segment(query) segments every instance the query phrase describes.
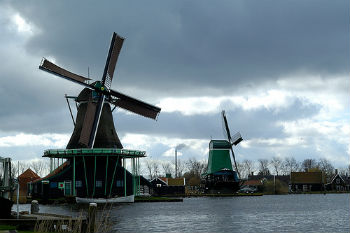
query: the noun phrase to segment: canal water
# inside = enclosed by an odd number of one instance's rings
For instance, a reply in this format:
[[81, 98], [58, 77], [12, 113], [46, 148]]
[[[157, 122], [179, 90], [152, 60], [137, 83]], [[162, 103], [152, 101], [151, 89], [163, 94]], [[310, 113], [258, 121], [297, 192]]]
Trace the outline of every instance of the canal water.
[[[259, 233], [270, 232], [306, 232], [310, 233], [315, 232], [338, 232], [347, 233], [350, 231], [349, 222], [350, 218], [349, 209], [350, 209], [349, 194], [329, 194], [325, 195], [321, 194], [302, 194], [298, 195], [266, 195], [258, 197], [227, 197], [213, 198], [209, 197], [195, 198], [185, 198], [183, 202], [141, 203], [125, 204], [112, 207], [110, 211], [110, 218], [113, 224], [112, 228], [112, 232], [226, 232]], [[79, 211], [69, 206], [48, 206], [40, 205], [40, 212], [47, 212], [61, 214], [68, 214], [77, 215]], [[21, 209], [30, 207], [27, 205], [22, 205]]]

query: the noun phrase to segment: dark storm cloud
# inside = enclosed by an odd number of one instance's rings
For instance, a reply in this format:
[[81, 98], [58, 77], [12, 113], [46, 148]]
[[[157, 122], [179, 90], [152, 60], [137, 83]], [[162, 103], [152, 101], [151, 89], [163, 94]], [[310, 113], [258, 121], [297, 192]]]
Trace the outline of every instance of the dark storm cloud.
[[349, 66], [349, 42], [348, 26], [349, 4], [346, 0], [332, 1], [323, 0], [295, 1], [222, 1], [218, 2], [202, 1], [154, 1], [145, 3], [141, 1], [112, 1], [102, 4], [92, 1], [62, 1], [50, 2], [44, 1], [32, 3], [28, 1], [8, 2], [27, 19], [35, 24], [42, 31], [28, 41], [26, 48], [29, 53], [44, 56], [50, 55], [56, 57], [58, 62], [76, 72], [86, 74], [89, 65], [95, 78], [99, 78], [103, 68], [110, 36], [114, 30], [127, 38], [118, 63], [117, 78], [113, 86], [123, 85], [150, 89], [161, 92], [166, 88], [168, 93], [179, 91], [190, 94], [192, 88], [210, 87], [220, 89], [240, 85], [256, 84], [298, 71], [320, 74], [347, 74]]

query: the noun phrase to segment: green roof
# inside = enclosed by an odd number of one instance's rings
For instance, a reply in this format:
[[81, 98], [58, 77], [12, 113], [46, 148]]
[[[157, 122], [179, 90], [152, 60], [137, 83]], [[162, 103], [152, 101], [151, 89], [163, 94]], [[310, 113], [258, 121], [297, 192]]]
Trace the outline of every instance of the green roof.
[[211, 140], [209, 144], [209, 149], [229, 149], [231, 148], [231, 144], [226, 140]]
[[130, 158], [143, 157], [147, 156], [145, 151], [131, 150], [125, 149], [103, 148], [98, 148], [90, 149], [84, 148], [82, 149], [51, 149], [44, 151], [44, 153], [43, 157], [62, 158], [67, 158], [77, 156], [119, 156], [125, 158]]

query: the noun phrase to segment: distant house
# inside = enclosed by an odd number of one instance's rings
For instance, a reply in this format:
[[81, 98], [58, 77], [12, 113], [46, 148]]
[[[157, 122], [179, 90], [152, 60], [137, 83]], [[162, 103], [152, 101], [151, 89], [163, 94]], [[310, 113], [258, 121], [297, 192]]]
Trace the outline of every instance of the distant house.
[[142, 176], [140, 176], [140, 184], [139, 189], [141, 197], [142, 196], [148, 196], [152, 194], [153, 192], [153, 190], [152, 183], [148, 180]]
[[287, 186], [290, 182], [290, 176], [288, 175], [256, 175], [250, 174], [252, 175], [249, 175], [247, 180], [262, 180], [269, 181], [278, 180], [286, 184]]
[[347, 177], [343, 177], [337, 173], [331, 177], [330, 182], [326, 184], [326, 189], [329, 191], [349, 191], [350, 189], [349, 180]]
[[185, 178], [177, 178], [161, 177], [157, 177], [150, 181], [152, 185], [153, 190], [153, 194], [158, 196], [167, 195], [181, 195], [185, 194]]
[[325, 176], [323, 172], [321, 171], [315, 171], [311, 172], [291, 172], [290, 177], [290, 191], [294, 192], [298, 192], [303, 191], [301, 192], [316, 191], [323, 191], [325, 186]]
[[252, 179], [244, 181], [243, 185], [241, 186], [243, 187], [245, 187], [249, 188], [254, 189], [259, 192], [262, 192], [263, 188], [263, 184], [265, 179], [263, 178], [261, 179]]
[[22, 203], [26, 203], [27, 199], [27, 196], [31, 196], [32, 190], [32, 184], [31, 182], [37, 179], [40, 179], [40, 176], [39, 176], [33, 171], [29, 168], [27, 170], [20, 175], [19, 175], [18, 179], [20, 187], [19, 192], [19, 202]]

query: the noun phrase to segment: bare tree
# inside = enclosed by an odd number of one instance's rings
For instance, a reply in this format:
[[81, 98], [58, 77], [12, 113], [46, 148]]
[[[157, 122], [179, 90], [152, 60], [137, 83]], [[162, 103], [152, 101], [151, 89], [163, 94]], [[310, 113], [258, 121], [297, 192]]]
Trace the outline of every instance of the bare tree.
[[254, 165], [253, 161], [246, 159], [243, 161], [243, 164], [248, 176], [253, 172], [253, 169]]
[[272, 166], [274, 171], [277, 176], [279, 175], [282, 169], [283, 163], [283, 161], [278, 157], [273, 157], [270, 162], [271, 166]]
[[29, 167], [27, 163], [23, 161], [18, 161], [20, 162], [16, 161], [18, 162], [11, 162], [11, 176], [13, 177], [17, 177], [19, 172], [19, 175], [21, 175], [24, 171], [28, 169]]
[[[242, 163], [238, 161], [236, 161], [237, 166], [239, 173], [241, 177], [241, 178], [246, 177], [248, 173], [247, 172], [245, 168], [244, 163]], [[232, 167], [235, 167], [234, 163], [232, 163]]]
[[153, 161], [152, 165], [153, 169], [153, 177], [156, 178], [158, 177], [160, 172], [159, 169], [159, 165], [158, 161]]
[[30, 167], [32, 168], [35, 173], [42, 177], [44, 172], [47, 165], [46, 164], [43, 160], [36, 160], [38, 161], [34, 161], [30, 163]]
[[168, 162], [163, 162], [162, 164], [162, 168], [164, 172], [165, 176], [167, 174], [171, 174], [172, 172], [172, 165]]
[[325, 173], [326, 175], [330, 177], [331, 176], [334, 174], [334, 168], [332, 164], [331, 165], [330, 161], [325, 158], [321, 158], [320, 160], [319, 158], [318, 165], [319, 169]]
[[301, 169], [305, 171], [308, 171], [309, 169], [318, 168], [318, 164], [316, 160], [314, 159], [304, 159], [301, 165]]
[[200, 176], [205, 170], [207, 166], [208, 165], [204, 162], [198, 161], [194, 158], [190, 158], [187, 162], [186, 164], [188, 169], [191, 174], [192, 171], [194, 175]]
[[259, 166], [259, 174], [262, 175], [269, 175], [270, 173], [268, 166], [269, 166], [269, 161], [266, 159], [260, 159], [258, 160]]
[[153, 177], [153, 163], [152, 161], [148, 159], [147, 161], [146, 159], [145, 165], [146, 163], [146, 168], [148, 172], [149, 177], [152, 181]]
[[289, 175], [291, 172], [295, 172], [299, 170], [299, 164], [294, 157], [286, 157], [284, 160], [284, 165], [283, 167], [285, 171], [285, 175]]

